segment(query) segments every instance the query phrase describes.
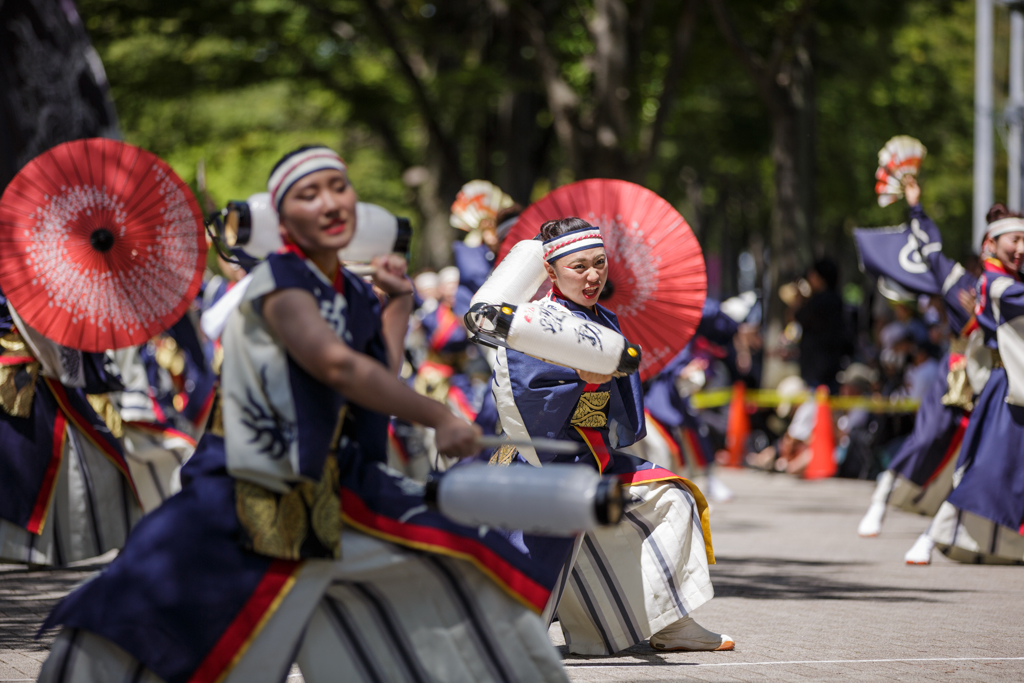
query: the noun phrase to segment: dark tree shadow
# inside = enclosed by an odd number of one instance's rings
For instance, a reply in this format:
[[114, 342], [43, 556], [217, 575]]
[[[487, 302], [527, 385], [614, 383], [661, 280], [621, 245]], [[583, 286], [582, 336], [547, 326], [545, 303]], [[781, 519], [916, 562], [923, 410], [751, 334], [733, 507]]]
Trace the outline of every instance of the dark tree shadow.
[[74, 568], [65, 568], [54, 570], [36, 570], [25, 568], [3, 568], [0, 572], [0, 650], [37, 651], [47, 651], [56, 632], [49, 632], [37, 640], [35, 636], [44, 619], [58, 602], [73, 589], [91, 577], [103, 565], [88, 565]]

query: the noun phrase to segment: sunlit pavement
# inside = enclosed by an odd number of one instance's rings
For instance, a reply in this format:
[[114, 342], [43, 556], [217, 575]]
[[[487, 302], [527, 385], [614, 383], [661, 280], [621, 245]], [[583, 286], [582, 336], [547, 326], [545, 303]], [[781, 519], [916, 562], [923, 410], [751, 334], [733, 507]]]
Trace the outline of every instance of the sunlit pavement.
[[[878, 539], [859, 539], [855, 528], [867, 505], [872, 483], [846, 480], [803, 482], [781, 475], [725, 471], [720, 476], [736, 495], [735, 501], [713, 506], [712, 526], [718, 563], [712, 570], [717, 597], [693, 614], [703, 626], [732, 635], [738, 646], [733, 653], [658, 653], [643, 644], [613, 657], [576, 657], [562, 650], [570, 677], [575, 681], [756, 680], [1024, 680], [1024, 567], [992, 567], [955, 564], [936, 554], [931, 567], [905, 566], [901, 556], [927, 524], [928, 519], [892, 510]], [[32, 681], [45, 655], [49, 640], [33, 641], [33, 634], [53, 602], [92, 573], [93, 569], [30, 572], [23, 568], [0, 569], [0, 681]], [[556, 623], [551, 632], [555, 644], [563, 643]], [[289, 677], [290, 683], [302, 680], [297, 673]]]

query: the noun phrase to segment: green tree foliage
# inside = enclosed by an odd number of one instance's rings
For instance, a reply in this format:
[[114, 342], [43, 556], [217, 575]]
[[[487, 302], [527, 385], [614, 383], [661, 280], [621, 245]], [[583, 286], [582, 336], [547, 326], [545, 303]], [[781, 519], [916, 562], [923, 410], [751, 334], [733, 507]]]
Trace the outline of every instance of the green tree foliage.
[[[903, 219], [903, 204], [880, 210], [873, 193], [876, 152], [892, 134], [915, 134], [930, 148], [923, 179], [925, 205], [941, 226], [955, 255], [964, 256], [969, 246], [972, 124], [973, 4], [970, 0], [836, 0], [818, 3], [793, 0], [445, 0], [212, 0], [80, 0], [80, 11], [107, 70], [126, 137], [168, 159], [186, 180], [194, 180], [197, 160], [206, 159], [209, 191], [220, 202], [261, 190], [274, 159], [302, 142], [321, 141], [341, 149], [361, 197], [413, 217], [421, 237], [417, 254], [421, 265], [439, 265], [450, 255], [447, 208], [463, 182], [478, 176], [496, 181], [523, 204], [564, 182], [597, 175], [628, 178], [654, 189], [684, 212], [709, 254], [722, 256], [724, 294], [732, 290], [735, 257], [741, 249], [772, 245], [781, 230], [795, 241], [790, 270], [802, 267], [811, 255], [839, 255], [851, 273], [856, 264], [849, 232], [853, 226], [894, 224]], [[805, 215], [800, 222], [780, 214], [778, 144], [800, 159], [792, 188]], [[802, 109], [788, 138], [778, 134], [778, 93]]]

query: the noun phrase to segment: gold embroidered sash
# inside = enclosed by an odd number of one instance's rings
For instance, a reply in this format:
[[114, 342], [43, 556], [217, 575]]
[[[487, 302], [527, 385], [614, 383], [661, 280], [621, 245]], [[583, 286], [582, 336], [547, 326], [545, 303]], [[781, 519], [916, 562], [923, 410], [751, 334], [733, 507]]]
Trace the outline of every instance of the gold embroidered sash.
[[339, 471], [336, 458], [328, 455], [320, 482], [302, 482], [294, 486], [288, 493], [280, 494], [253, 483], [240, 480], [235, 481], [236, 512], [247, 537], [242, 544], [261, 555], [290, 560], [298, 560], [310, 557], [341, 558], [341, 507], [338, 493]]
[[0, 357], [8, 359], [8, 364], [0, 364], [0, 409], [14, 417], [26, 418], [30, 416], [37, 381], [40, 369], [40, 363], [32, 358], [31, 353], [17, 331], [13, 330], [0, 338]]
[[608, 420], [608, 409], [611, 394], [609, 390], [601, 392], [583, 392], [570, 420], [570, 425], [588, 428], [602, 428], [607, 426]]

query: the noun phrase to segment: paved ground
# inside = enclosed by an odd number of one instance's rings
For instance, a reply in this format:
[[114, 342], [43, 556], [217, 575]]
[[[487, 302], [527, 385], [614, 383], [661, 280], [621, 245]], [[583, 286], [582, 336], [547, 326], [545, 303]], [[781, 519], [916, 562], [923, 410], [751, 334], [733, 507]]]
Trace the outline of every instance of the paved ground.
[[[716, 506], [711, 519], [719, 562], [712, 570], [717, 598], [694, 614], [700, 623], [711, 629], [724, 631], [736, 638], [737, 650], [730, 653], [656, 653], [644, 644], [611, 658], [577, 657], [564, 653], [570, 677], [575, 681], [774, 680], [1024, 680], [1024, 567], [959, 566], [937, 555], [931, 567], [906, 567], [901, 557], [927, 523], [925, 519], [892, 510], [878, 539], [858, 539], [854, 530], [870, 496], [870, 483], [850, 481], [799, 482], [786, 477], [749, 472], [724, 472], [722, 477], [738, 496], [734, 502]], [[48, 643], [31, 640], [32, 634], [51, 605], [69, 589], [89, 576], [91, 568], [39, 573], [19, 568], [0, 571], [0, 681], [32, 681]], [[556, 624], [551, 633], [556, 643], [562, 643]]]

